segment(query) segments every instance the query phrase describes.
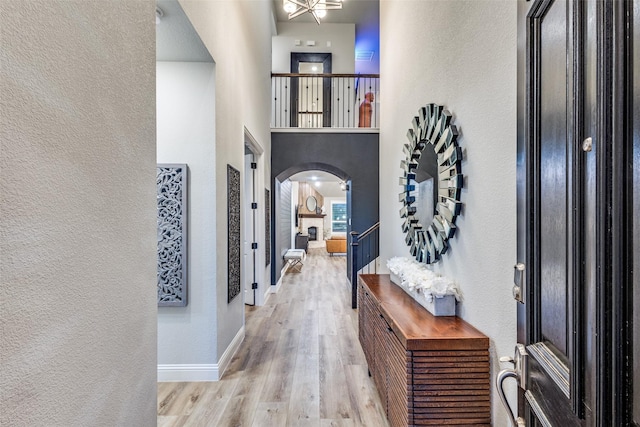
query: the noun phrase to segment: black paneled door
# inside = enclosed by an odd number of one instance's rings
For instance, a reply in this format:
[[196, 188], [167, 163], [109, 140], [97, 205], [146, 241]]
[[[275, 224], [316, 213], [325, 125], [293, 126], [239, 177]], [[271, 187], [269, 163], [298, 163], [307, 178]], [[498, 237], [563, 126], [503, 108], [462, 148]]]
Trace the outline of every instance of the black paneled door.
[[638, 251], [638, 225], [634, 223], [634, 197], [640, 197], [634, 189], [634, 145], [637, 149], [638, 122], [633, 112], [638, 110], [637, 50], [633, 22], [640, 10], [639, 0], [541, 0], [533, 1], [519, 0], [518, 8], [518, 248], [514, 293], [518, 306], [518, 341], [512, 367], [499, 374], [498, 383], [513, 376], [519, 383], [518, 409], [514, 408], [514, 423], [529, 426], [616, 426], [637, 425], [638, 415], [633, 412], [634, 364], [634, 309], [639, 310], [637, 286], [639, 280], [633, 274], [634, 250]]

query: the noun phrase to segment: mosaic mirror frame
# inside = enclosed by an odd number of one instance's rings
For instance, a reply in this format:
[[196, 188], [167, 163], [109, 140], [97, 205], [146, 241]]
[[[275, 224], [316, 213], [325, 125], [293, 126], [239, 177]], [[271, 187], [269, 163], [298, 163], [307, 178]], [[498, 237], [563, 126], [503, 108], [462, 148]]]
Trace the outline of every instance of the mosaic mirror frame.
[[[403, 189], [398, 200], [404, 204], [400, 211], [400, 216], [403, 220], [402, 229], [405, 234], [405, 242], [409, 246], [411, 255], [418, 261], [430, 264], [439, 261], [448, 250], [451, 239], [455, 234], [457, 228], [455, 222], [462, 209], [460, 198], [464, 180], [461, 170], [462, 151], [457, 142], [458, 130], [452, 123], [452, 115], [443, 106], [431, 103], [420, 109], [412, 121], [412, 125], [407, 132], [408, 143], [404, 144], [403, 150], [406, 156], [400, 166], [403, 172], [399, 182]], [[420, 224], [417, 214], [416, 197], [417, 186], [416, 175], [424, 149], [433, 149], [436, 153], [438, 174], [437, 181], [435, 210], [430, 225]]]

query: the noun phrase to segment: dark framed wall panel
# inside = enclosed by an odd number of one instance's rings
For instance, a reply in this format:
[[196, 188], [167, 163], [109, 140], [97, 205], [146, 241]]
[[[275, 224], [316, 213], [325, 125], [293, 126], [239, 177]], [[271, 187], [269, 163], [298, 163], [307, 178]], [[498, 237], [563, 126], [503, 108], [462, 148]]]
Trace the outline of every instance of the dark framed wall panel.
[[265, 189], [265, 197], [264, 201], [265, 205], [265, 266], [268, 266], [271, 262], [271, 208], [271, 203], [270, 205], [271, 198], [269, 189]]
[[227, 192], [228, 214], [228, 302], [230, 302], [240, 293], [241, 287], [241, 214], [240, 171], [227, 164]]

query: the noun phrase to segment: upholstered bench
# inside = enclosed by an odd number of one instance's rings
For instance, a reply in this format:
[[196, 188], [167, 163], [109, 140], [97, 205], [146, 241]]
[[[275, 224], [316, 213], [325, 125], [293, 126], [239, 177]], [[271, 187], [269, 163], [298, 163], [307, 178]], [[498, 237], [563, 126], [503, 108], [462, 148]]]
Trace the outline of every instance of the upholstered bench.
[[290, 268], [296, 267], [297, 271], [300, 272], [303, 265], [303, 261], [306, 257], [306, 252], [302, 249], [288, 249], [286, 253], [284, 254], [283, 259], [287, 262], [292, 261]]

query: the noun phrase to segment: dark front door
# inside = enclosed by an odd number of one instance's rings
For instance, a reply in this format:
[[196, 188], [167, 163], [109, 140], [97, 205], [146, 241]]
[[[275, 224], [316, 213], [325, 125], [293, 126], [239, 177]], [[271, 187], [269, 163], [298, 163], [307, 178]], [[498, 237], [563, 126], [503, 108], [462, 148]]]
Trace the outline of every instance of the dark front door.
[[514, 291], [518, 306], [518, 340], [514, 360], [515, 367], [501, 372], [497, 383], [510, 376], [517, 378], [519, 386], [518, 409], [513, 421], [528, 426], [633, 426], [633, 374], [634, 336], [633, 313], [638, 306], [637, 278], [633, 274], [634, 251], [638, 246], [637, 226], [634, 222], [634, 167], [633, 156], [638, 144], [632, 136], [638, 125], [634, 120], [634, 105], [637, 111], [637, 72], [634, 68], [633, 21], [639, 12], [638, 1], [590, 0], [520, 0], [518, 4], [518, 64], [519, 71], [518, 110], [518, 249]]

